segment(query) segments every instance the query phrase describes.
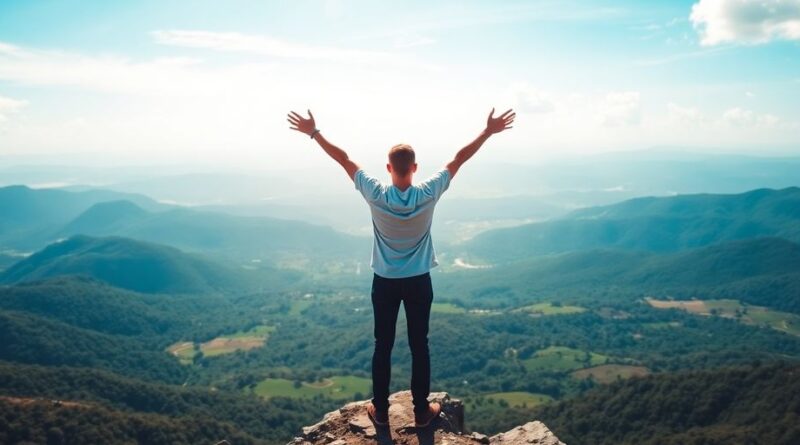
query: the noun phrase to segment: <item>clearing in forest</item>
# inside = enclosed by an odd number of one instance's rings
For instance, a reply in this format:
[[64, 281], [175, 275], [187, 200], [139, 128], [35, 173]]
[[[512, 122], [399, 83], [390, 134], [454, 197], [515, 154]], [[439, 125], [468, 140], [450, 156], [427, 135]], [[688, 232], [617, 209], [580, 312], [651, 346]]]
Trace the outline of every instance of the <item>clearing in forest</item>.
[[511, 392], [501, 392], [485, 394], [485, 397], [497, 400], [503, 400], [513, 407], [525, 407], [530, 408], [553, 401], [552, 397], [545, 394], [533, 393], [522, 391], [515, 391]]
[[265, 398], [280, 396], [293, 398], [312, 397], [316, 395], [324, 395], [334, 399], [346, 399], [351, 400], [358, 395], [363, 398], [371, 392], [371, 379], [354, 376], [347, 376], [339, 375], [312, 382], [302, 382], [279, 378], [269, 378], [261, 381], [254, 387], [253, 392], [258, 395]]
[[567, 371], [595, 366], [607, 363], [611, 359], [604, 355], [572, 348], [560, 346], [550, 346], [535, 353], [529, 358], [522, 361], [526, 369], [533, 371]]
[[647, 303], [657, 309], [670, 309], [675, 308], [699, 315], [706, 316], [714, 315], [727, 318], [731, 318], [748, 325], [765, 326], [794, 335], [800, 336], [800, 315], [773, 310], [766, 307], [749, 305], [736, 300], [729, 299], [711, 300], [663, 300], [647, 298]]
[[241, 350], [248, 350], [264, 346], [271, 332], [275, 330], [275, 326], [260, 325], [245, 331], [241, 331], [228, 335], [217, 337], [209, 341], [203, 343], [197, 344], [193, 342], [178, 342], [168, 347], [167, 351], [178, 358], [182, 364], [191, 364], [198, 351], [205, 357], [212, 357], [235, 352]]
[[548, 302], [544, 302], [525, 306], [512, 310], [512, 312], [527, 312], [534, 316], [563, 315], [581, 313], [586, 311], [586, 308], [578, 306], [566, 305]]
[[619, 379], [625, 379], [633, 377], [642, 377], [650, 374], [650, 370], [646, 367], [640, 366], [613, 364], [606, 364], [574, 371], [571, 375], [578, 379], [591, 379], [598, 383], [605, 384], [611, 383]]

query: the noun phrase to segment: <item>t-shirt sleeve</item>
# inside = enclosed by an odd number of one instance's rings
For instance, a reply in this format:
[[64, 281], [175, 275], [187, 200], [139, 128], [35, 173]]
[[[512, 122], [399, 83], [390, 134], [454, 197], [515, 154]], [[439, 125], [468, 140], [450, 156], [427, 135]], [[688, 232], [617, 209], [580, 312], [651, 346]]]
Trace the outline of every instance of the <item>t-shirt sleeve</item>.
[[442, 194], [446, 191], [449, 186], [450, 180], [450, 174], [448, 169], [444, 168], [439, 171], [423, 182], [420, 185], [424, 192], [430, 196], [435, 200], [438, 200]]
[[367, 201], [374, 201], [380, 197], [382, 187], [380, 181], [376, 178], [369, 175], [362, 169], [358, 169], [354, 175], [354, 181], [355, 189], [361, 192], [361, 193]]

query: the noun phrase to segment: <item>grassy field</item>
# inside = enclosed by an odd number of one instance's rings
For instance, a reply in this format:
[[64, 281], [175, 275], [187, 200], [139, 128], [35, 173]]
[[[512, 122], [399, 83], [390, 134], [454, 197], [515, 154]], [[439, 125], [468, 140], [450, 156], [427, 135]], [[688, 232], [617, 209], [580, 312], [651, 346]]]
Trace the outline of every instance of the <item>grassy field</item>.
[[265, 325], [260, 325], [246, 331], [239, 331], [231, 335], [226, 336], [224, 337], [231, 338], [238, 338], [257, 337], [261, 337], [266, 338], [276, 329], [275, 326]]
[[522, 391], [515, 392], [502, 392], [485, 394], [486, 398], [491, 398], [497, 400], [505, 400], [510, 406], [529, 407], [534, 407], [542, 404], [551, 402], [553, 398], [544, 394], [531, 393]]
[[737, 300], [724, 299], [718, 300], [661, 300], [649, 298], [645, 300], [654, 308], [665, 309], [678, 308], [696, 314], [706, 316], [714, 315], [734, 319], [749, 325], [765, 326], [794, 335], [800, 336], [800, 316], [794, 314], [777, 311], [761, 306], [753, 306], [744, 304]]
[[180, 363], [185, 365], [192, 364], [195, 353], [195, 344], [192, 342], [179, 342], [174, 344], [167, 348], [167, 352], [179, 358]]
[[774, 329], [782, 331], [795, 336], [800, 336], [800, 316], [793, 314], [775, 311], [763, 307], [753, 306], [748, 306], [744, 317], [743, 318], [744, 322], [759, 325], [766, 325]]
[[453, 314], [464, 313], [468, 312], [464, 308], [455, 305], [451, 303], [432, 303], [431, 312], [436, 313], [448, 313]]
[[352, 376], [333, 376], [320, 382], [302, 382], [298, 388], [293, 380], [276, 378], [266, 379], [257, 384], [253, 391], [258, 395], [265, 398], [280, 396], [297, 398], [310, 397], [321, 394], [334, 399], [351, 400], [355, 398], [357, 394], [365, 399], [371, 390], [371, 379]]
[[313, 304], [313, 299], [309, 297], [310, 298], [295, 299], [292, 301], [291, 306], [289, 311], [289, 315], [300, 315], [302, 312]]
[[567, 371], [605, 364], [609, 357], [600, 354], [558, 346], [553, 346], [537, 351], [533, 356], [522, 361], [527, 370], [538, 370]]
[[612, 364], [607, 365], [601, 365], [574, 371], [571, 375], [578, 379], [591, 379], [598, 383], [607, 384], [615, 381], [619, 378], [625, 379], [633, 377], [647, 376], [650, 372], [648, 368], [640, 366], [636, 366]]
[[191, 364], [197, 348], [201, 351], [204, 357], [212, 357], [232, 353], [239, 350], [247, 350], [264, 346], [271, 332], [275, 330], [275, 326], [260, 325], [246, 331], [241, 331], [228, 335], [215, 338], [207, 342], [202, 343], [197, 346], [192, 342], [179, 342], [174, 344], [167, 348], [167, 351], [178, 358], [182, 364]]
[[527, 312], [533, 315], [545, 316], [552, 315], [562, 315], [580, 313], [585, 311], [587, 309], [579, 306], [561, 305], [555, 305], [552, 303], [537, 303], [512, 310], [512, 312]]

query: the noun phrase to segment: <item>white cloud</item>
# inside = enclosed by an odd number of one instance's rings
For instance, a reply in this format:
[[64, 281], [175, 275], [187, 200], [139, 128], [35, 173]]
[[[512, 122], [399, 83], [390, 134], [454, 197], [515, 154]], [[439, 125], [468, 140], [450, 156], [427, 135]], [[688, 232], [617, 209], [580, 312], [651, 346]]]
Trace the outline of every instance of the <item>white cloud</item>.
[[670, 122], [678, 124], [685, 124], [694, 125], [705, 122], [707, 120], [703, 113], [696, 108], [692, 107], [684, 107], [671, 102], [667, 104], [668, 112], [668, 118]]
[[777, 39], [800, 40], [800, 0], [765, 0], [761, 1], [747, 0], [701, 0], [692, 6], [690, 19], [695, 28], [699, 31], [702, 45], [715, 45], [727, 42], [753, 44], [765, 43]]
[[774, 127], [782, 122], [777, 116], [770, 114], [760, 114], [756, 113], [751, 110], [745, 109], [739, 107], [735, 107], [725, 111], [722, 116], [722, 121], [729, 125], [737, 127], [748, 127], [752, 126], [761, 127]]
[[1, 123], [7, 120], [9, 115], [17, 112], [26, 105], [28, 105], [26, 101], [17, 100], [2, 96], [0, 96], [0, 123]]
[[627, 91], [625, 92], [611, 92], [607, 93], [605, 100], [601, 105], [600, 115], [602, 124], [608, 126], [615, 126], [634, 125], [639, 123], [641, 119], [640, 100], [640, 93], [635, 91]]
[[423, 63], [407, 55], [380, 51], [322, 46], [291, 42], [267, 36], [255, 35], [248, 35], [235, 32], [216, 32], [197, 30], [160, 30], [151, 32], [155, 42], [166, 45], [214, 50], [219, 51], [245, 53], [279, 58], [316, 60], [377, 65], [404, 66], [411, 66], [433, 70], [440, 69], [434, 65]]
[[[222, 88], [231, 82], [240, 81], [244, 72], [235, 68], [220, 69], [216, 71], [201, 68], [200, 60], [185, 58], [161, 58], [142, 61], [135, 61], [128, 58], [113, 56], [91, 56], [75, 53], [24, 48], [6, 44], [0, 42], [0, 79], [26, 85], [67, 86], [106, 92], [165, 95], [170, 96], [201, 95], [211, 87]], [[229, 82], [219, 82], [223, 75], [228, 76]], [[262, 65], [259, 71], [263, 73], [268, 70], [268, 66]], [[258, 71], [251, 66], [249, 71]]]
[[531, 113], [549, 113], [555, 111], [555, 105], [553, 95], [549, 93], [531, 87], [525, 83], [515, 83], [510, 87], [512, 98], [517, 109], [522, 112]]

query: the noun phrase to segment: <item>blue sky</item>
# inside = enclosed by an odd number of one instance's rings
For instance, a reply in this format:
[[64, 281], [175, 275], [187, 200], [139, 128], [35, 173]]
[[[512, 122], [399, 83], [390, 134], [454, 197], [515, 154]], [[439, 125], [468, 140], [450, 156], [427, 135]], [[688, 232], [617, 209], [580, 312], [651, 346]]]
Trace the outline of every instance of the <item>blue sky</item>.
[[286, 111], [311, 109], [328, 137], [367, 162], [380, 164], [389, 146], [405, 141], [428, 153], [430, 160], [440, 163], [479, 132], [491, 107], [517, 109], [515, 128], [490, 143], [501, 147], [484, 156], [497, 161], [531, 162], [553, 156], [663, 147], [753, 153], [800, 152], [800, 0], [609, 1], [431, 2], [309, 1], [276, 2], [250, 1], [1, 1], [0, 6], [0, 153], [103, 154], [134, 161], [186, 161], [246, 165], [316, 165], [321, 161], [310, 155], [308, 142], [285, 126]]

